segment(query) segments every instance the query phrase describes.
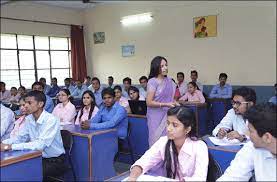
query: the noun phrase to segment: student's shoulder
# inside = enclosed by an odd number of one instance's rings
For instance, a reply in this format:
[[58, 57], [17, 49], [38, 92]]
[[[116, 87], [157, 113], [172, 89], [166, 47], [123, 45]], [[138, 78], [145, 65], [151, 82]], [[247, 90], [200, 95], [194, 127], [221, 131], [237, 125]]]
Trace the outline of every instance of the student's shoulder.
[[199, 139], [197, 140], [191, 140], [194, 145], [198, 147], [197, 148], [201, 149], [201, 151], [206, 150], [208, 149], [207, 145], [203, 140]]

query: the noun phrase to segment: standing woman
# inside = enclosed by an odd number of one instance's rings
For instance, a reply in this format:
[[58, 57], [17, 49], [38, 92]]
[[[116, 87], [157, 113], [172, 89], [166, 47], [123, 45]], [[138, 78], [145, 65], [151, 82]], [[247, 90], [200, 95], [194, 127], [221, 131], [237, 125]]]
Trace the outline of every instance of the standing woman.
[[74, 124], [74, 119], [76, 115], [76, 110], [75, 106], [71, 103], [70, 98], [71, 98], [70, 91], [67, 89], [61, 89], [58, 94], [58, 98], [61, 103], [57, 104], [54, 109], [52, 113], [52, 114], [60, 119], [60, 125], [63, 125]]
[[162, 136], [166, 135], [166, 126], [167, 110], [172, 107], [176, 106], [178, 104], [174, 101], [174, 97], [176, 86], [171, 78], [167, 77], [168, 69], [167, 61], [164, 57], [158, 56], [151, 61], [151, 65], [149, 77], [149, 80], [147, 84], [147, 96], [146, 100], [147, 106], [147, 121], [149, 133], [149, 146], [151, 146]]
[[75, 121], [75, 125], [77, 125], [81, 124], [82, 121], [89, 120], [95, 116], [99, 109], [97, 108], [95, 100], [95, 97], [92, 91], [88, 90], [84, 92], [82, 96], [82, 104], [81, 108], [78, 113], [77, 117]]

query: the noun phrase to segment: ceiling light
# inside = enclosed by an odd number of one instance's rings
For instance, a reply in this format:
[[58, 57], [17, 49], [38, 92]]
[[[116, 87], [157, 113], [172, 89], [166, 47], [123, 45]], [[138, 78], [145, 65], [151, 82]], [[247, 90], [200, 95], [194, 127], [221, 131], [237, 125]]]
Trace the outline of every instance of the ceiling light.
[[125, 26], [131, 25], [144, 23], [151, 22], [153, 19], [153, 17], [151, 13], [142, 13], [144, 14], [140, 14], [128, 16], [122, 18], [120, 22]]

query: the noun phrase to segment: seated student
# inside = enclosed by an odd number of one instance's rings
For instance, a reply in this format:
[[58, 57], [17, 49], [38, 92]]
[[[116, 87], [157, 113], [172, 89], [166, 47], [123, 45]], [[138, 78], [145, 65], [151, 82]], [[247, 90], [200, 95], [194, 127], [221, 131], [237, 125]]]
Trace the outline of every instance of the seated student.
[[114, 78], [111, 76], [109, 76], [108, 79], [108, 87], [113, 88], [114, 88], [113, 81], [114, 83]]
[[191, 77], [191, 81], [196, 83], [200, 91], [203, 92], [203, 86], [198, 80], [197, 82], [198, 76], [198, 72], [196, 70], [192, 70], [191, 72], [191, 76], [189, 77]]
[[46, 101], [46, 97], [42, 91], [31, 91], [27, 94], [25, 106], [28, 114], [26, 118], [26, 124], [16, 137], [5, 140], [1, 143], [1, 151], [16, 150], [38, 150], [42, 151], [42, 156], [43, 174], [44, 182], [48, 176], [58, 176], [64, 171], [65, 151], [64, 149], [60, 131], [60, 124], [59, 119], [44, 110], [43, 108]]
[[235, 158], [222, 176], [217, 181], [247, 181], [254, 175], [256, 181], [277, 181], [276, 164], [277, 164], [276, 157], [277, 152], [276, 149], [276, 140], [277, 136], [276, 127], [276, 106], [269, 103], [265, 105], [263, 104], [254, 106], [247, 111], [243, 116], [249, 121], [248, 125], [250, 133], [250, 139], [251, 141], [244, 145], [242, 149], [237, 153]]
[[179, 99], [179, 101], [187, 101], [189, 103], [205, 103], [205, 99], [201, 91], [197, 89], [197, 86], [195, 82], [189, 82], [188, 85], [188, 90], [186, 94]]
[[73, 91], [74, 93], [75, 88], [76, 87], [72, 85], [71, 82], [70, 78], [66, 78], [64, 79], [64, 83], [65, 85], [61, 88], [68, 89], [72, 95]]
[[127, 77], [123, 79], [123, 85], [122, 94], [125, 98], [130, 99], [128, 93], [128, 91], [131, 85], [131, 80], [132, 82], [131, 78]]
[[6, 84], [4, 82], [0, 82], [0, 101], [5, 102], [9, 102], [9, 100], [11, 96], [11, 95], [10, 91], [6, 90]]
[[10, 91], [11, 95], [9, 101], [9, 102], [13, 103], [17, 103], [19, 101], [20, 95], [19, 93], [18, 95], [17, 88], [15, 87], [11, 87]]
[[[50, 96], [46, 95], [45, 94], [46, 98], [46, 103], [44, 104], [45, 106], [44, 105], [44, 110], [50, 113], [52, 112], [54, 108], [54, 104]], [[32, 88], [33, 92], [35, 90], [43, 92], [43, 84], [40, 82], [35, 82], [32, 84]]]
[[225, 136], [229, 139], [237, 139], [242, 142], [243, 141], [247, 139], [246, 135], [248, 132], [247, 122], [243, 119], [242, 115], [251, 107], [256, 104], [256, 94], [254, 90], [250, 88], [245, 87], [241, 87], [234, 91], [233, 96], [232, 104], [233, 108], [229, 110], [227, 114], [215, 128], [212, 133], [215, 137], [216, 136], [221, 139], [225, 137]]
[[25, 102], [26, 96], [22, 96], [24, 97], [21, 97], [19, 101], [20, 107], [20, 114], [21, 114], [20, 118], [15, 121], [13, 130], [12, 130], [10, 134], [10, 138], [16, 137], [21, 129], [22, 130], [23, 126], [24, 127], [26, 122], [25, 118], [27, 115], [26, 107], [25, 106]]
[[91, 82], [93, 83], [91, 84], [92, 86], [91, 90], [93, 93], [95, 97], [95, 101], [98, 108], [100, 108], [102, 104], [103, 100], [102, 99], [102, 95], [101, 95], [103, 88], [100, 83], [100, 81], [97, 77], [93, 77]]
[[141, 86], [139, 90], [139, 94], [145, 98], [146, 98], [147, 94], [147, 88], [148, 78], [145, 76], [141, 76], [139, 80], [140, 86]]
[[91, 120], [82, 122], [81, 125], [82, 129], [105, 129], [117, 127], [117, 129], [118, 137], [123, 139], [126, 138], [127, 134], [128, 121], [127, 114], [126, 110], [117, 102], [116, 102], [114, 98], [115, 96], [114, 90], [110, 88], [105, 88], [102, 92], [103, 104], [96, 115]]
[[199, 140], [195, 137], [196, 133], [196, 124], [194, 112], [189, 108], [182, 106], [179, 106], [171, 108], [167, 111], [167, 135], [160, 138], [150, 149], [145, 152], [143, 156], [132, 165], [130, 171], [129, 181], [135, 181], [142, 174], [146, 173], [154, 167], [159, 166], [158, 170], [161, 171], [163, 176], [169, 178], [175, 179], [179, 181], [206, 181], [208, 166], [209, 159], [208, 154], [208, 149], [206, 145], [203, 141]]
[[91, 84], [91, 77], [90, 76], [86, 76], [84, 80], [83, 85], [86, 85], [84, 86], [89, 87]]
[[0, 120], [1, 128], [1, 141], [6, 139], [10, 137], [10, 134], [13, 128], [15, 120], [15, 118], [14, 114], [12, 110], [6, 107], [1, 103], [0, 102], [1, 112], [1, 122]]
[[219, 81], [220, 83], [214, 86], [211, 91], [209, 97], [212, 98], [231, 98], [232, 96], [232, 86], [228, 84], [226, 84], [227, 77], [228, 77], [226, 73], [220, 73], [219, 77]]
[[74, 90], [71, 94], [72, 97], [79, 99], [81, 99], [83, 94], [86, 90], [88, 90], [87, 86], [83, 84], [81, 84], [83, 83], [79, 80], [76, 81], [76, 86]]
[[94, 94], [89, 90], [88, 90], [84, 92], [82, 98], [82, 104], [81, 108], [78, 113], [77, 117], [75, 121], [75, 125], [79, 125], [82, 122], [86, 120], [89, 120], [94, 117], [97, 113], [99, 109], [98, 108], [96, 105]]
[[51, 87], [48, 93], [46, 94], [51, 97], [51, 98], [56, 97], [59, 92], [60, 88], [57, 84], [57, 78], [55, 77], [51, 79]]
[[274, 85], [275, 89], [275, 96], [271, 97], [268, 102], [270, 102], [276, 105], [277, 105], [277, 83]]
[[178, 81], [176, 90], [177, 94], [179, 91], [180, 95], [181, 96], [177, 96], [177, 100], [184, 95], [185, 95], [185, 94], [187, 91], [187, 82], [184, 81], [184, 79], [185, 77], [183, 72], [178, 72], [177, 75], [177, 81]]
[[75, 106], [71, 103], [70, 99], [71, 99], [70, 93], [68, 89], [61, 89], [58, 94], [58, 98], [60, 103], [56, 105], [52, 113], [52, 114], [60, 119], [60, 125], [63, 125], [74, 124], [74, 120], [76, 115], [76, 110]]
[[130, 100], [135, 100], [139, 101], [137, 100], [143, 100], [141, 101], [145, 100], [145, 97], [144, 97], [139, 94], [139, 89], [138, 88], [134, 86], [130, 86], [128, 90], [128, 93]]
[[24, 86], [20, 86], [18, 89], [18, 93], [20, 96], [20, 98], [27, 95], [26, 88]]
[[129, 104], [128, 99], [122, 96], [122, 90], [121, 86], [117, 85], [114, 87], [115, 97], [115, 101], [116, 101], [122, 106], [126, 109], [127, 113], [131, 113], [130, 107]]
[[49, 92], [51, 88], [51, 86], [47, 84], [46, 83], [46, 79], [42, 77], [39, 79], [39, 83], [40, 81], [43, 85], [44, 89], [43, 91], [45, 95], [46, 93], [46, 96]]

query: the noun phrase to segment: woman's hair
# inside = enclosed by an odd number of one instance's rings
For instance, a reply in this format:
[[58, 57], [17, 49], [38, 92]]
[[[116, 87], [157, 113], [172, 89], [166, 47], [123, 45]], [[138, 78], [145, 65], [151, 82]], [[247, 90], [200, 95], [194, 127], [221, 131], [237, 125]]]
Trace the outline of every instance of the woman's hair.
[[115, 91], [116, 89], [121, 91], [122, 93], [122, 89], [120, 85], [116, 85], [116, 87], [115, 85], [113, 90]]
[[198, 90], [200, 90], [198, 86], [195, 82], [189, 82], [188, 85], [190, 84], [195, 88]]
[[59, 93], [61, 90], [63, 92], [68, 96], [70, 97], [68, 99], [72, 104], [73, 98], [70, 93], [69, 89], [63, 88], [64, 89], [60, 89]]
[[[184, 106], [175, 106], [177, 107], [170, 108], [167, 113], [168, 116], [176, 116], [179, 121], [183, 124], [185, 128], [190, 127], [191, 127], [191, 131], [187, 134], [190, 139], [195, 140], [197, 139], [196, 130], [196, 124], [195, 115], [193, 111], [193, 110], [188, 107]], [[173, 140], [168, 140], [168, 141], [165, 148], [165, 153], [163, 165], [165, 166], [166, 170], [166, 177], [171, 178], [175, 178], [177, 174], [178, 164], [179, 166], [177, 149]], [[173, 167], [172, 164], [172, 160], [173, 162]]]
[[160, 71], [160, 69], [161, 61], [164, 60], [167, 62], [167, 60], [163, 57], [159, 56], [155, 56], [157, 57], [153, 58], [152, 62], [151, 60], [150, 73], [148, 79], [150, 79], [154, 77], [157, 77], [159, 75]]
[[134, 86], [130, 86], [129, 91], [128, 89], [128, 94], [130, 97], [130, 92], [131, 90], [138, 93], [138, 98], [135, 100], [139, 100], [140, 96], [139, 93], [139, 89], [138, 88]]
[[[91, 117], [91, 116], [96, 104], [95, 101], [95, 97], [92, 91], [89, 90], [85, 91], [82, 95], [82, 100], [83, 100], [83, 98], [85, 94], [89, 94], [89, 95], [92, 99], [91, 105], [88, 118], [89, 120]], [[83, 114], [83, 109], [85, 106], [83, 102], [83, 101], [82, 102], [82, 106], [81, 106], [79, 119], [81, 119], [81, 118]]]

